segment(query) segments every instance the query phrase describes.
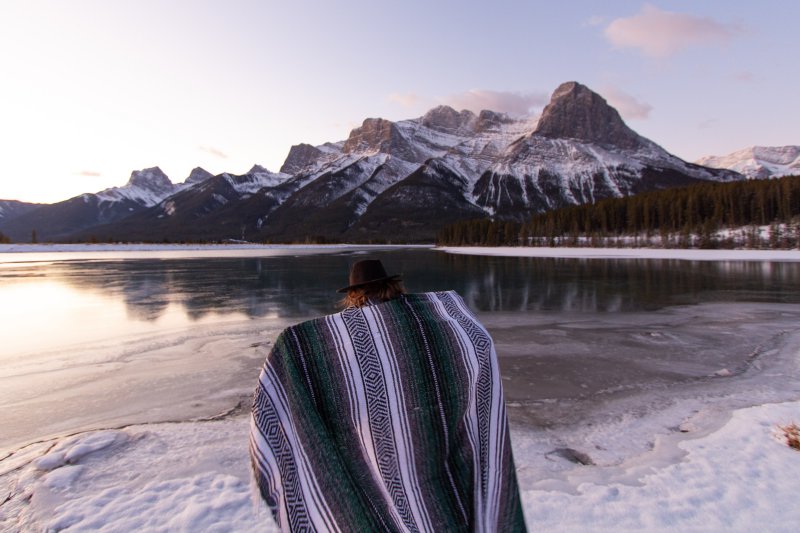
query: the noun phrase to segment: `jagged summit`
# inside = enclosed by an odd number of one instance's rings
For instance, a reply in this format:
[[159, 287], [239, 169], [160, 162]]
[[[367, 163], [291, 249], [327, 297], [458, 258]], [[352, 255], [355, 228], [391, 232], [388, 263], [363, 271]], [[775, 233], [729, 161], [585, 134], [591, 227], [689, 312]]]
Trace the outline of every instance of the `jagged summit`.
[[512, 124], [516, 121], [506, 114], [488, 110], [482, 110], [478, 116], [475, 125], [475, 131], [481, 133], [479, 132], [495, 131], [500, 129], [504, 125]]
[[533, 135], [551, 138], [569, 138], [591, 143], [627, 149], [634, 149], [641, 146], [642, 138], [626, 125], [617, 111], [607, 103], [605, 99], [582, 84], [573, 81], [561, 84], [554, 92], [549, 103], [544, 109]]
[[188, 184], [194, 184], [202, 182], [214, 176], [212, 174], [201, 167], [195, 167], [190, 173], [190, 175], [186, 178], [185, 183]]
[[246, 173], [249, 174], [261, 174], [270, 173], [270, 171], [264, 167], [258, 164], [254, 164], [252, 168]]
[[446, 105], [440, 105], [428, 111], [422, 118], [421, 123], [425, 126], [432, 129], [449, 133], [459, 133], [470, 129], [476, 118], [475, 114], [467, 110], [457, 111], [451, 107]]
[[422, 163], [427, 156], [419, 148], [412, 137], [411, 132], [405, 134], [400, 124], [381, 118], [367, 118], [361, 126], [352, 130], [342, 149], [345, 154], [361, 154], [365, 155], [381, 153], [391, 155], [407, 162]]
[[286, 159], [280, 169], [280, 173], [293, 174], [298, 172], [321, 156], [323, 152], [319, 149], [309, 144], [302, 143], [297, 145], [292, 146]]
[[352, 130], [343, 148], [344, 152], [349, 153], [360, 151], [367, 151], [372, 150], [390, 153], [392, 148], [393, 141], [399, 136], [396, 125], [391, 121], [381, 118], [368, 118], [363, 121], [361, 126]]
[[177, 191], [177, 187], [158, 166], [139, 170], [133, 171], [128, 182], [125, 186], [108, 188], [96, 194], [97, 198], [100, 202], [113, 203], [128, 199], [142, 206], [152, 206]]
[[127, 186], [139, 188], [157, 193], [172, 192], [174, 186], [165, 173], [157, 166], [141, 170], [133, 171], [127, 184]]

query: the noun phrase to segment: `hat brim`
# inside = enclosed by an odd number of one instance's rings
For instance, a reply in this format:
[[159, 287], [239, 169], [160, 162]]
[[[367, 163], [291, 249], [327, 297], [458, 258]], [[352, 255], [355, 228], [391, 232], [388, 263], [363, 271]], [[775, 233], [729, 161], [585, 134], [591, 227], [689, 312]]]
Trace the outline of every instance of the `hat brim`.
[[336, 291], [339, 293], [344, 293], [357, 288], [363, 287], [370, 284], [388, 281], [392, 281], [396, 280], [398, 281], [402, 279], [400, 275], [394, 275], [385, 277], [356, 284], [341, 288]]

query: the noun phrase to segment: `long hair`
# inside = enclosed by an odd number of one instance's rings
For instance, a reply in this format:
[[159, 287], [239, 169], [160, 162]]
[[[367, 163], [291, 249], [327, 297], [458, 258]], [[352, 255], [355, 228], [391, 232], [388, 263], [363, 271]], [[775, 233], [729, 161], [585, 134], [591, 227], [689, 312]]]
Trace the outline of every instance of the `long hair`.
[[406, 293], [401, 280], [390, 280], [372, 283], [352, 289], [346, 293], [345, 297], [339, 302], [340, 307], [345, 308], [354, 306], [361, 307], [367, 304], [371, 300], [376, 300], [382, 302], [388, 301], [398, 297]]

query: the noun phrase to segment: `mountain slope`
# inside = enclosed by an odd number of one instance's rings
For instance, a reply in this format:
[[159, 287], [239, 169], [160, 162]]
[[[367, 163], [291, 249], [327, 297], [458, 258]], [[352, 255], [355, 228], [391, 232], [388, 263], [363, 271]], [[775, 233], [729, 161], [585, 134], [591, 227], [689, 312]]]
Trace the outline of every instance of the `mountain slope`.
[[26, 213], [41, 206], [42, 204], [23, 202], [15, 200], [0, 200], [0, 226], [3, 222], [7, 222], [16, 217]]

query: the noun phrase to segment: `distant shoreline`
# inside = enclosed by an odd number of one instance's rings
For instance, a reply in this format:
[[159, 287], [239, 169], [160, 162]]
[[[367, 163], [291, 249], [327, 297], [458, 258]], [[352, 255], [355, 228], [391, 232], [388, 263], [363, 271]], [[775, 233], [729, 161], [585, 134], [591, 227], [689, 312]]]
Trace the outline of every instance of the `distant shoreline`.
[[700, 261], [765, 261], [800, 262], [800, 250], [754, 250], [750, 249], [734, 250], [670, 249], [638, 248], [587, 248], [549, 247], [454, 247], [447, 246], [435, 248], [446, 253], [491, 256], [556, 258], [605, 259], [666, 259]]
[[352, 251], [366, 253], [373, 251], [416, 248], [421, 249], [432, 249], [433, 245], [357, 245], [353, 244], [299, 245], [272, 245], [236, 243], [234, 244], [12, 244], [0, 245], [0, 265], [12, 265], [21, 263], [81, 260], [101, 261], [106, 260], [169, 259], [232, 258], [253, 258], [287, 256], [332, 254]]
[[0, 244], [0, 258], [4, 254], [91, 253], [144, 252], [163, 252], [178, 253], [195, 252], [200, 256], [224, 251], [241, 252], [245, 255], [257, 255], [264, 252], [284, 251], [306, 253], [333, 253], [340, 250], [363, 249], [381, 250], [386, 249], [428, 249], [453, 254], [512, 257], [598, 259], [665, 259], [699, 261], [755, 261], [800, 262], [800, 250], [713, 249], [709, 250], [698, 249], [624, 248], [558, 247], [491, 247], [469, 246], [462, 247], [450, 246], [437, 247], [431, 244], [357, 244], [351, 243], [329, 244], [259, 244], [253, 243], [209, 244], [152, 244], [138, 243], [123, 244]]

